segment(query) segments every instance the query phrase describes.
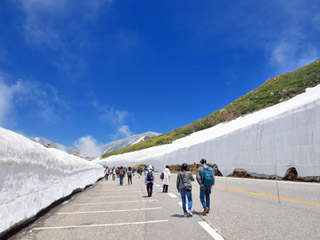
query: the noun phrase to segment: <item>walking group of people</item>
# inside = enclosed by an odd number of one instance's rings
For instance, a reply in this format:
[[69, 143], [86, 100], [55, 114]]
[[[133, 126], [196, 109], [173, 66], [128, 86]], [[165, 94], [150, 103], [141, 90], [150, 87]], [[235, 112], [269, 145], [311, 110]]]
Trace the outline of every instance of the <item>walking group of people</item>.
[[[210, 198], [211, 190], [215, 183], [215, 178], [214, 173], [212, 168], [207, 165], [206, 159], [201, 159], [200, 162], [201, 166], [197, 170], [196, 175], [196, 179], [200, 187], [200, 200], [203, 207], [203, 211], [202, 215], [204, 216], [210, 212]], [[179, 172], [177, 176], [176, 185], [177, 189], [181, 196], [182, 202], [182, 208], [185, 216], [192, 217], [192, 204], [193, 206], [192, 197], [192, 182], [195, 180], [192, 174], [189, 170], [187, 163], [183, 163]], [[152, 188], [154, 181], [154, 175], [152, 166], [150, 165], [145, 171], [145, 183], [147, 187], [148, 196], [151, 197], [152, 195]], [[168, 164], [161, 174], [160, 178], [163, 184], [163, 192], [168, 192], [168, 188], [170, 184], [170, 172]], [[186, 205], [188, 199], [188, 210]]]
[[[215, 183], [215, 178], [214, 173], [212, 168], [207, 165], [206, 159], [201, 159], [200, 162], [201, 166], [197, 170], [196, 175], [196, 179], [200, 187], [200, 200], [204, 210], [202, 214], [204, 216], [210, 212], [210, 198], [211, 190]], [[176, 187], [181, 196], [182, 202], [182, 207], [185, 217], [192, 217], [192, 207], [193, 203], [192, 198], [192, 182], [195, 180], [192, 174], [189, 170], [187, 163], [182, 163], [181, 169], [177, 175]], [[123, 185], [123, 179], [127, 174], [128, 181], [128, 185], [132, 183], [132, 175], [134, 176], [136, 169], [131, 167], [125, 168], [121, 166], [117, 168], [115, 167], [109, 169], [108, 166], [105, 170], [105, 177], [107, 181], [109, 174], [113, 174], [112, 175], [114, 181], [116, 175], [120, 180], [120, 185]], [[150, 165], [144, 169], [145, 175], [144, 182], [149, 197], [152, 197], [153, 187], [155, 180], [154, 170], [153, 166]], [[170, 172], [168, 164], [160, 175], [163, 185], [163, 192], [168, 192], [168, 188], [170, 184]], [[137, 171], [139, 178], [142, 174], [142, 168], [138, 168]], [[188, 208], [186, 205], [188, 199]]]
[[136, 170], [131, 167], [126, 168], [121, 166], [119, 167], [115, 167], [115, 166], [112, 168], [106, 167], [104, 171], [105, 175], [105, 179], [108, 180], [110, 174], [111, 176], [112, 174], [112, 178], [114, 182], [117, 176], [117, 178], [119, 178], [121, 187], [123, 184], [123, 180], [126, 175], [128, 179], [128, 185], [131, 184], [132, 184], [132, 176], [134, 176], [135, 171]]
[[[204, 210], [202, 214], [204, 216], [209, 213], [210, 209], [210, 198], [211, 190], [215, 183], [215, 178], [214, 174], [213, 169], [208, 166], [206, 159], [200, 159], [201, 166], [197, 170], [196, 175], [196, 179], [200, 187], [200, 200]], [[192, 182], [195, 180], [191, 172], [190, 172], [186, 163], [183, 163], [180, 171], [177, 176], [176, 187], [181, 196], [182, 200], [182, 207], [184, 212], [184, 216], [192, 216]], [[188, 199], [188, 208], [187, 210], [186, 203], [186, 199]]]

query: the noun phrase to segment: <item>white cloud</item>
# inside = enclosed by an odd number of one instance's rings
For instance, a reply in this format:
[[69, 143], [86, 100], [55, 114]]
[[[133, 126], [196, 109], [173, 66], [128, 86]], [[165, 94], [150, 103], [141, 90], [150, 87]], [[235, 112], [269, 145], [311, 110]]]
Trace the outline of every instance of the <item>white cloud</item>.
[[56, 43], [56, 44], [60, 41], [58, 32], [53, 28], [53, 23], [52, 18], [58, 16], [64, 8], [65, 1], [45, 0], [47, 1], [35, 0], [22, 0], [22, 6], [24, 11], [26, 15], [26, 19], [24, 27], [25, 32], [25, 36], [28, 41], [40, 44], [46, 43], [47, 44]]
[[4, 83], [2, 79], [0, 77], [0, 124], [1, 126], [5, 125], [9, 118], [9, 115], [12, 110], [12, 105], [13, 105], [12, 101], [16, 87], [17, 86], [8, 86]]
[[126, 123], [126, 119], [127, 119], [129, 115], [128, 111], [124, 110], [118, 110], [114, 108], [109, 108], [100, 105], [97, 99], [94, 95], [95, 94], [89, 94], [92, 99], [91, 104], [94, 109], [99, 113], [99, 119], [103, 121], [106, 121], [112, 124], [115, 128], [115, 133], [111, 135], [112, 140], [113, 139], [118, 139], [121, 137], [128, 137], [132, 135], [133, 134], [130, 129], [128, 125]]
[[90, 21], [94, 21], [103, 6], [110, 6], [114, 2], [111, 0], [89, 0], [91, 1], [83, 0], [22, 0], [22, 8], [25, 13], [26, 18], [24, 26], [25, 34], [27, 41], [38, 44], [44, 44], [52, 46], [50, 47], [62, 46], [64, 45], [62, 39], [62, 32], [63, 28], [59, 28], [59, 23], [70, 24], [64, 19], [72, 14], [76, 14], [75, 18], [79, 18], [78, 25], [83, 20]]
[[130, 130], [129, 126], [125, 124], [127, 116], [130, 114], [126, 111], [115, 110], [114, 108], [113, 108], [108, 111], [106, 109], [101, 117], [102, 120], [107, 120], [109, 121], [117, 128], [116, 133], [111, 136], [112, 139], [118, 139], [122, 137], [128, 137], [132, 135], [132, 133]]
[[131, 132], [129, 127], [127, 125], [123, 125], [121, 126], [117, 129], [116, 133], [111, 136], [112, 139], [126, 138], [131, 136], [132, 134], [132, 132]]
[[319, 22], [319, 8], [315, 7], [310, 1], [294, 0], [296, 1], [281, 1], [277, 2], [278, 6], [282, 11], [282, 28], [269, 44], [266, 50], [270, 52], [270, 64], [280, 72], [283, 73], [295, 70], [300, 67], [314, 61], [320, 57], [320, 50], [318, 42], [320, 40], [314, 36], [319, 36], [320, 31]]
[[80, 150], [80, 156], [83, 157], [97, 157], [101, 156], [102, 152], [102, 149], [96, 144], [96, 140], [93, 137], [89, 136], [85, 136], [87, 137], [82, 137], [77, 140], [74, 144], [75, 147]]
[[29, 110], [31, 114], [38, 115], [42, 118], [46, 120], [55, 120], [59, 118], [58, 110], [57, 109], [63, 105], [60, 100], [58, 94], [57, 90], [49, 85], [43, 86], [38, 85], [40, 84], [20, 80], [11, 85], [7, 84], [3, 76], [0, 76], [0, 125], [5, 126], [9, 124], [14, 125], [16, 120], [19, 115], [17, 108], [22, 107]]
[[126, 125], [121, 126], [118, 130], [119, 132], [120, 133], [126, 136], [127, 137], [131, 136], [132, 134], [128, 126]]
[[109, 109], [104, 109], [106, 108], [102, 109], [103, 114], [99, 117], [103, 120], [108, 120], [112, 122], [112, 123], [116, 125], [120, 125], [124, 123], [127, 116], [128, 116], [128, 112], [126, 111], [117, 110], [113, 108]]
[[320, 57], [319, 49], [314, 46], [314, 45], [300, 42], [296, 42], [288, 40], [283, 39], [283, 40], [274, 44], [271, 50], [271, 58], [270, 60], [272, 65], [277, 67], [282, 73], [295, 70], [300, 67], [310, 63], [314, 61]]
[[9, 85], [6, 84], [3, 76], [0, 76], [0, 125], [3, 126], [7, 124], [9, 122], [14, 122], [13, 116], [12, 115], [15, 109], [16, 103], [16, 101], [27, 93], [29, 88], [26, 84], [21, 81], [16, 82], [15, 84]]

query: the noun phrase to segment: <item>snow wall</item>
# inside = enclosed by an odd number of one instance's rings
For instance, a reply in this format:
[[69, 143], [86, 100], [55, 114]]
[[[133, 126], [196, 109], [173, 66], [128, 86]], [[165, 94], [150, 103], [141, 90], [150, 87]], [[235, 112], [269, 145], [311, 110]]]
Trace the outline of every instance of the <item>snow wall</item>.
[[53, 202], [69, 195], [76, 189], [83, 189], [88, 185], [93, 184], [104, 175], [102, 166], [98, 164], [90, 162], [56, 149], [45, 147], [11, 131], [0, 128], [0, 237], [11, 228], [35, 216], [38, 212], [52, 204]]
[[320, 176], [320, 85], [307, 89], [305, 93], [299, 95], [289, 100], [259, 111], [239, 118], [229, 122], [220, 124], [208, 129], [197, 132], [191, 135], [175, 141], [171, 144], [164, 145], [124, 154], [112, 156], [106, 159], [97, 160], [95, 161], [105, 166], [134, 165], [141, 163], [154, 165], [155, 170], [162, 170], [166, 165], [186, 163], [190, 164], [199, 163], [201, 158], [205, 158], [210, 163], [215, 163], [223, 174], [231, 174], [235, 168], [242, 168], [251, 173], [270, 175], [274, 175], [277, 169], [277, 176], [284, 176], [289, 167], [295, 167], [300, 177]]

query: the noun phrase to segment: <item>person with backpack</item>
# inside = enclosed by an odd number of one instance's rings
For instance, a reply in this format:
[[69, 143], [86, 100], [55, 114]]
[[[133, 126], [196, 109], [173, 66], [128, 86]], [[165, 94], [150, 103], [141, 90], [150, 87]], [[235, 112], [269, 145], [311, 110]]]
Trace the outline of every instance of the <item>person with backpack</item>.
[[125, 172], [122, 166], [121, 166], [119, 170], [120, 185], [123, 185], [123, 179], [125, 175]]
[[151, 165], [149, 165], [147, 173], [145, 175], [144, 183], [145, 183], [148, 195], [148, 197], [151, 197], [152, 195], [153, 186], [154, 182], [154, 174], [153, 169]]
[[215, 183], [215, 179], [213, 171], [213, 169], [208, 166], [207, 163], [206, 159], [201, 159], [200, 161], [201, 165], [197, 170], [196, 177], [198, 184], [199, 182], [200, 188], [200, 200], [202, 204], [204, 210], [202, 215], [205, 216], [210, 210], [210, 198], [211, 190], [213, 186]]
[[128, 186], [131, 182], [132, 185], [132, 169], [133, 168], [129, 167], [127, 172], [128, 182]]
[[160, 176], [161, 181], [162, 179], [163, 187], [163, 192], [168, 192], [168, 187], [170, 183], [170, 172], [168, 164], [163, 171]]
[[[188, 163], [183, 163], [181, 167], [181, 171], [178, 173], [177, 178], [176, 185], [177, 189], [181, 196], [182, 202], [182, 208], [184, 212], [184, 216], [187, 217], [192, 217], [192, 191], [192, 181], [196, 181], [195, 180], [192, 174], [189, 170], [187, 164]], [[186, 208], [186, 196], [188, 199], [188, 211]]]

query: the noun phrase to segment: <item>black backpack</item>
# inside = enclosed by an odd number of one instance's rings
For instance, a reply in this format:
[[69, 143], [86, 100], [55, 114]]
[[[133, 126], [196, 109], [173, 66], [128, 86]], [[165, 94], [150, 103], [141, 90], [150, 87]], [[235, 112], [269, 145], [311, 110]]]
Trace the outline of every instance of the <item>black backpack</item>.
[[148, 171], [147, 177], [147, 181], [153, 181], [153, 178], [152, 171]]

